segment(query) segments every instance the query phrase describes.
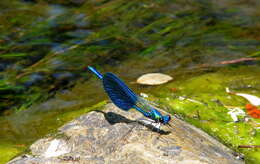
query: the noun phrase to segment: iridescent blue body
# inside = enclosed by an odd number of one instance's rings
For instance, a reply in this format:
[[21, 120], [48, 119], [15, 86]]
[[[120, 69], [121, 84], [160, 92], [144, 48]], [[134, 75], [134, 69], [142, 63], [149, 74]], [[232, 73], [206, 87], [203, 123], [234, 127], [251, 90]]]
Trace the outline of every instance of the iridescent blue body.
[[103, 75], [95, 69], [92, 67], [88, 66], [88, 69], [95, 74], [98, 78], [102, 80], [104, 89], [114, 104], [121, 109], [127, 111], [133, 108], [140, 112], [141, 113], [146, 117], [151, 119], [158, 123], [167, 124], [168, 124], [171, 118], [169, 115], [164, 115], [164, 116], [157, 110], [153, 107], [145, 100], [135, 94], [131, 89], [127, 87], [125, 83], [118, 78], [117, 76], [112, 73], [106, 73]]

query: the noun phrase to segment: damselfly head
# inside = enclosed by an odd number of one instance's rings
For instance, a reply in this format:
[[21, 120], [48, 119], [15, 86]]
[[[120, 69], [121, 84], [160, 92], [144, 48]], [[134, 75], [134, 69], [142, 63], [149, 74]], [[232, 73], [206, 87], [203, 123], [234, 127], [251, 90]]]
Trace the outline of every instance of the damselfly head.
[[169, 123], [170, 119], [171, 121], [171, 116], [169, 115], [164, 115], [166, 116], [162, 116], [162, 122], [164, 125]]

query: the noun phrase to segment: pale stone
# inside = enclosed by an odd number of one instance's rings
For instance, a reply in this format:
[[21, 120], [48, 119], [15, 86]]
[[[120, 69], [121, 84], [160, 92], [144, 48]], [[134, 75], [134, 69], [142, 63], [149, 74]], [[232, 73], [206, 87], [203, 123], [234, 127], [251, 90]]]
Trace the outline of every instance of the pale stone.
[[160, 73], [147, 73], [149, 74], [145, 74], [138, 78], [137, 81], [138, 84], [147, 85], [158, 85], [166, 83], [173, 79], [171, 76]]

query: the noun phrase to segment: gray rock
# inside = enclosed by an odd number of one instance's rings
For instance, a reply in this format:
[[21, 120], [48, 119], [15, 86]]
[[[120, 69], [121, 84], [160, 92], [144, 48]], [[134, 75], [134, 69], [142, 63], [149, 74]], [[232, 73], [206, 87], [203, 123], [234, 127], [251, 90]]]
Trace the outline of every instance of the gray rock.
[[135, 121], [138, 118], [142, 118], [140, 113], [134, 111], [126, 112], [119, 109], [111, 104], [107, 104], [104, 111], [94, 111], [84, 115], [70, 122], [59, 129], [60, 134], [55, 137], [44, 138], [37, 141], [30, 147], [31, 151], [31, 155], [23, 155], [16, 158], [9, 162], [9, 164], [25, 164], [29, 163], [46, 164], [69, 163], [104, 164], [131, 164], [135, 163], [142, 164], [149, 164], [153, 163], [158, 164], [240, 164], [244, 163], [244, 161], [237, 159], [232, 151], [202, 131], [192, 126], [177, 118], [173, 117], [171, 129], [165, 126], [159, 131], [150, 126], [144, 125], [142, 119]]

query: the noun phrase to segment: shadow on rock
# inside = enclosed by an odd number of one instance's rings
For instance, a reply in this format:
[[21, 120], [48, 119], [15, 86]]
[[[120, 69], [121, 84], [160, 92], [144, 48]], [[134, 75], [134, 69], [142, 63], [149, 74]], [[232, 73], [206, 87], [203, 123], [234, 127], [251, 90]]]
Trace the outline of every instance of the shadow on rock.
[[95, 112], [102, 113], [107, 121], [112, 125], [116, 124], [117, 123], [125, 123], [127, 124], [136, 122], [136, 121], [128, 119], [125, 117], [119, 114], [112, 112], [104, 112], [99, 110], [95, 110]]
[[133, 123], [137, 123], [148, 128], [150, 130], [154, 132], [156, 132], [162, 135], [166, 135], [170, 133], [170, 131], [165, 131], [161, 129], [159, 129], [153, 125], [151, 124], [147, 124], [140, 120], [131, 120], [119, 114], [112, 112], [106, 112], [98, 110], [95, 110], [95, 112], [102, 113], [107, 121], [112, 125], [116, 124], [117, 123], [124, 123], [128, 124]]

